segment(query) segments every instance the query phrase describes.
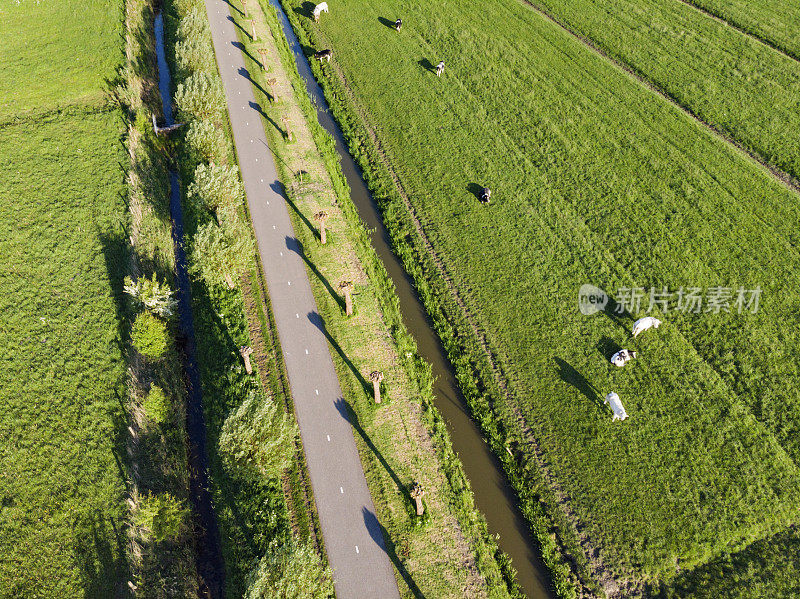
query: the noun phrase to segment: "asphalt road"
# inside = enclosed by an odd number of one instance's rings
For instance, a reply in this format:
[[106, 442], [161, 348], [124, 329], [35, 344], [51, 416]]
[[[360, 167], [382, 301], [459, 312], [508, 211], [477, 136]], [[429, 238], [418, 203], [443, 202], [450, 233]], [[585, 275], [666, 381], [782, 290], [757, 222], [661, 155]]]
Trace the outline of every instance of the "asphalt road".
[[336, 594], [339, 599], [378, 599], [399, 597], [398, 587], [362, 469], [346, 407], [334, 368], [322, 320], [318, 313], [306, 270], [289, 216], [289, 211], [266, 138], [233, 23], [226, 0], [205, 0], [218, 66], [223, 81], [238, 159], [287, 371], [328, 559], [333, 570]]

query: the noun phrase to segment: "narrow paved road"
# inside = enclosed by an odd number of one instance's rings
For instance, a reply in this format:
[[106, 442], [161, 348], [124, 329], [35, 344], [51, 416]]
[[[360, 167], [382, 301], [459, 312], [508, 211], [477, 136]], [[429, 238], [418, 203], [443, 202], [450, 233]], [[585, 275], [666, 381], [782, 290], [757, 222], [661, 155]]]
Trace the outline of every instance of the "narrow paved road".
[[334, 573], [335, 588], [338, 599], [389, 599], [399, 597], [398, 587], [365, 479], [342, 394], [335, 372], [322, 320], [318, 313], [282, 190], [244, 63], [228, 4], [225, 0], [205, 0], [218, 66], [222, 76], [237, 153], [289, 379], [327, 554]]

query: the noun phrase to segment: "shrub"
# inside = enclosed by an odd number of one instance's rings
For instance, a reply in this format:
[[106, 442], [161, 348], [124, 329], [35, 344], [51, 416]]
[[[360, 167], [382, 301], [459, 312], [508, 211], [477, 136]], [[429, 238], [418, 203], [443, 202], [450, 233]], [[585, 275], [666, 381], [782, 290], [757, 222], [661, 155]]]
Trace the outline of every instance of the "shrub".
[[214, 60], [214, 54], [204, 8], [195, 5], [180, 22], [177, 31], [177, 36], [180, 41], [175, 45], [175, 53], [178, 70], [177, 75], [179, 79], [184, 79], [194, 72], [201, 71], [208, 72], [212, 69], [217, 69]]
[[175, 96], [175, 104], [179, 112], [187, 119], [217, 119], [224, 113], [226, 106], [223, 90], [219, 80], [210, 76], [205, 72], [199, 71], [194, 73], [178, 85]]
[[173, 292], [168, 284], [159, 282], [154, 272], [150, 280], [143, 276], [134, 282], [131, 277], [125, 277], [124, 286], [124, 291], [130, 295], [137, 302], [161, 317], [168, 318], [172, 316], [177, 306], [177, 302], [173, 296]]
[[281, 545], [274, 541], [268, 552], [248, 576], [245, 599], [324, 599], [335, 596], [331, 573], [328, 568], [324, 568], [317, 553], [307, 544], [299, 544], [294, 540]]
[[219, 450], [223, 459], [227, 464], [240, 470], [246, 475], [253, 477], [277, 478], [290, 464], [295, 450], [296, 426], [282, 408], [274, 401], [264, 400], [253, 391], [247, 398], [225, 421], [219, 441]]
[[212, 122], [208, 120], [196, 120], [190, 123], [186, 135], [186, 141], [193, 162], [217, 161], [221, 161], [226, 154], [227, 148], [224, 133]]
[[146, 357], [153, 359], [157, 359], [164, 355], [169, 345], [169, 336], [166, 323], [151, 313], [146, 311], [138, 314], [135, 319], [131, 333], [131, 339], [134, 345], [139, 352]]
[[189, 509], [185, 506], [183, 501], [176, 498], [168, 493], [157, 495], [148, 495], [141, 499], [139, 507], [134, 517], [135, 524], [143, 530], [145, 538], [157, 543], [161, 543], [165, 541], [177, 541], [185, 531], [189, 513]]
[[144, 400], [142, 405], [148, 420], [157, 424], [162, 424], [170, 419], [172, 412], [172, 407], [163, 390], [158, 386], [152, 385], [147, 395]]

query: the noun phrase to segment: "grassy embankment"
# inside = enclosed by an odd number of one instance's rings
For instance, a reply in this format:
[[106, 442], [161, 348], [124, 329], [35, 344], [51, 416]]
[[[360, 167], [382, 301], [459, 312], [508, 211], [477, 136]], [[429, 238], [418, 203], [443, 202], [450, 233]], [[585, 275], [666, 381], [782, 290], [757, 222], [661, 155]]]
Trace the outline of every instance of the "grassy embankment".
[[610, 56], [651, 82], [679, 104], [765, 161], [800, 180], [800, 154], [795, 133], [800, 125], [800, 62], [775, 51], [749, 36], [700, 12], [693, 7], [673, 0], [615, 0], [601, 6], [588, 0], [569, 2], [562, 0], [532, 0], [530, 4], [537, 6], [575, 33], [586, 38]]
[[800, 60], [800, 7], [791, 0], [685, 0], [721, 18]]
[[[474, 413], [506, 467], [552, 565], [561, 550], [571, 568], [556, 573], [563, 595], [575, 584], [610, 593], [647, 593], [706, 563], [779, 531], [796, 519], [797, 455], [792, 415], [797, 409], [796, 315], [791, 307], [791, 280], [796, 280], [797, 198], [758, 167], [663, 100], [521, 4], [439, 2], [434, 10], [405, 3], [399, 16], [395, 4], [348, 1], [315, 27], [301, 1], [286, 4], [302, 40], [311, 48], [333, 47], [336, 56], [330, 66], [314, 67], [385, 214], [397, 250], [414, 276], [458, 372]], [[587, 281], [613, 291], [623, 286], [761, 286], [763, 292], [759, 314], [668, 314], [666, 326], [633, 344], [643, 353], [633, 367], [613, 372], [606, 359], [609, 347], [632, 344], [625, 329], [643, 310], [619, 318], [578, 316], [575, 291]], [[613, 423], [598, 399], [611, 389], [619, 392], [633, 417], [625, 424]], [[498, 201], [489, 207], [478, 205], [472, 190], [490, 184]], [[448, 64], [441, 80], [429, 70], [442, 57]], [[385, 24], [398, 16], [405, 18], [400, 36]], [[431, 245], [420, 242], [415, 215]], [[517, 453], [514, 461], [503, 455], [507, 445]]]
[[[109, 597], [128, 576], [125, 546], [125, 483], [115, 458], [120, 457], [124, 417], [118, 401], [125, 389], [123, 353], [119, 345], [120, 327], [114, 299], [121, 281], [118, 249], [112, 241], [121, 233], [124, 216], [124, 151], [119, 141], [125, 130], [118, 111], [108, 101], [103, 78], [113, 78], [124, 57], [120, 45], [121, 2], [82, 3], [66, 1], [59, 3], [4, 3], [0, 10], [0, 44], [5, 63], [0, 75], [0, 256], [0, 437], [0, 597]], [[83, 47], [80, 60], [74, 60], [73, 47]], [[79, 24], [70, 16], [80, 9], [83, 15]]]
[[[263, 288], [227, 119], [226, 106], [213, 51], [204, 3], [198, 0], [174, 0], [164, 3], [168, 55], [175, 85], [176, 120], [187, 124], [176, 138], [178, 163], [182, 185], [186, 243], [189, 255], [197, 353], [202, 386], [214, 507], [219, 521], [226, 572], [226, 596], [234, 598], [256, 591], [256, 566], [271, 564], [268, 569], [274, 576], [301, 580], [304, 571], [317, 584], [328, 579], [319, 568], [319, 558], [309, 557], [302, 572], [289, 561], [270, 562], [284, 547], [316, 546], [314, 503], [306, 486], [301, 446], [290, 425], [280, 414], [292, 410], [277, 344], [273, 337], [273, 325]], [[247, 468], [232, 458], [230, 449], [248, 442], [284, 459], [283, 464], [265, 470]], [[238, 348], [251, 346], [254, 375], [247, 375]], [[276, 414], [264, 429], [264, 414]], [[220, 240], [214, 244], [204, 244], [209, 237]], [[287, 471], [281, 469], [290, 457], [291, 463]]]
[[[236, 6], [230, 12], [239, 25], [248, 71], [255, 82], [254, 91], [264, 113], [263, 121], [282, 179], [288, 191], [295, 227], [321, 314], [324, 319], [343, 391], [354, 416], [358, 442], [370, 488], [383, 524], [403, 595], [412, 596], [507, 596], [507, 583], [494, 555], [505, 563], [476, 508], [460, 464], [452, 450], [446, 430], [433, 404], [430, 375], [401, 320], [397, 297], [353, 204], [330, 137], [319, 124], [273, 9], [265, 1], [258, 5], [249, 4], [250, 12], [246, 17]], [[426, 489], [427, 516], [423, 526], [418, 525], [409, 491], [415, 481]], [[368, 375], [375, 370], [383, 372], [384, 404], [376, 408]], [[355, 313], [349, 318], [344, 315], [341, 281], [352, 281]], [[321, 209], [327, 213], [327, 244], [321, 246], [315, 216]], [[258, 41], [250, 39], [248, 17], [255, 20]], [[267, 49], [267, 72], [261, 67], [259, 49]], [[292, 141], [287, 140], [284, 118], [292, 132]]]

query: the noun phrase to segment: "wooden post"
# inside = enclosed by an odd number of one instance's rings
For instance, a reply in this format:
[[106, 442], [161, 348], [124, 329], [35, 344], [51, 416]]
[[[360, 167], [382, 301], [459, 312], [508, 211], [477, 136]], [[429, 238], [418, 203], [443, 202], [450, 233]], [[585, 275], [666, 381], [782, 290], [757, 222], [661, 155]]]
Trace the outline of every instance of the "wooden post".
[[256, 29], [254, 19], [250, 18], [252, 19], [248, 19], [250, 23], [251, 29], [251, 36], [253, 41], [257, 41], [256, 33]]
[[370, 379], [373, 384], [374, 398], [376, 404], [381, 404], [380, 384], [384, 377], [383, 373], [377, 371], [373, 371], [370, 375]]

